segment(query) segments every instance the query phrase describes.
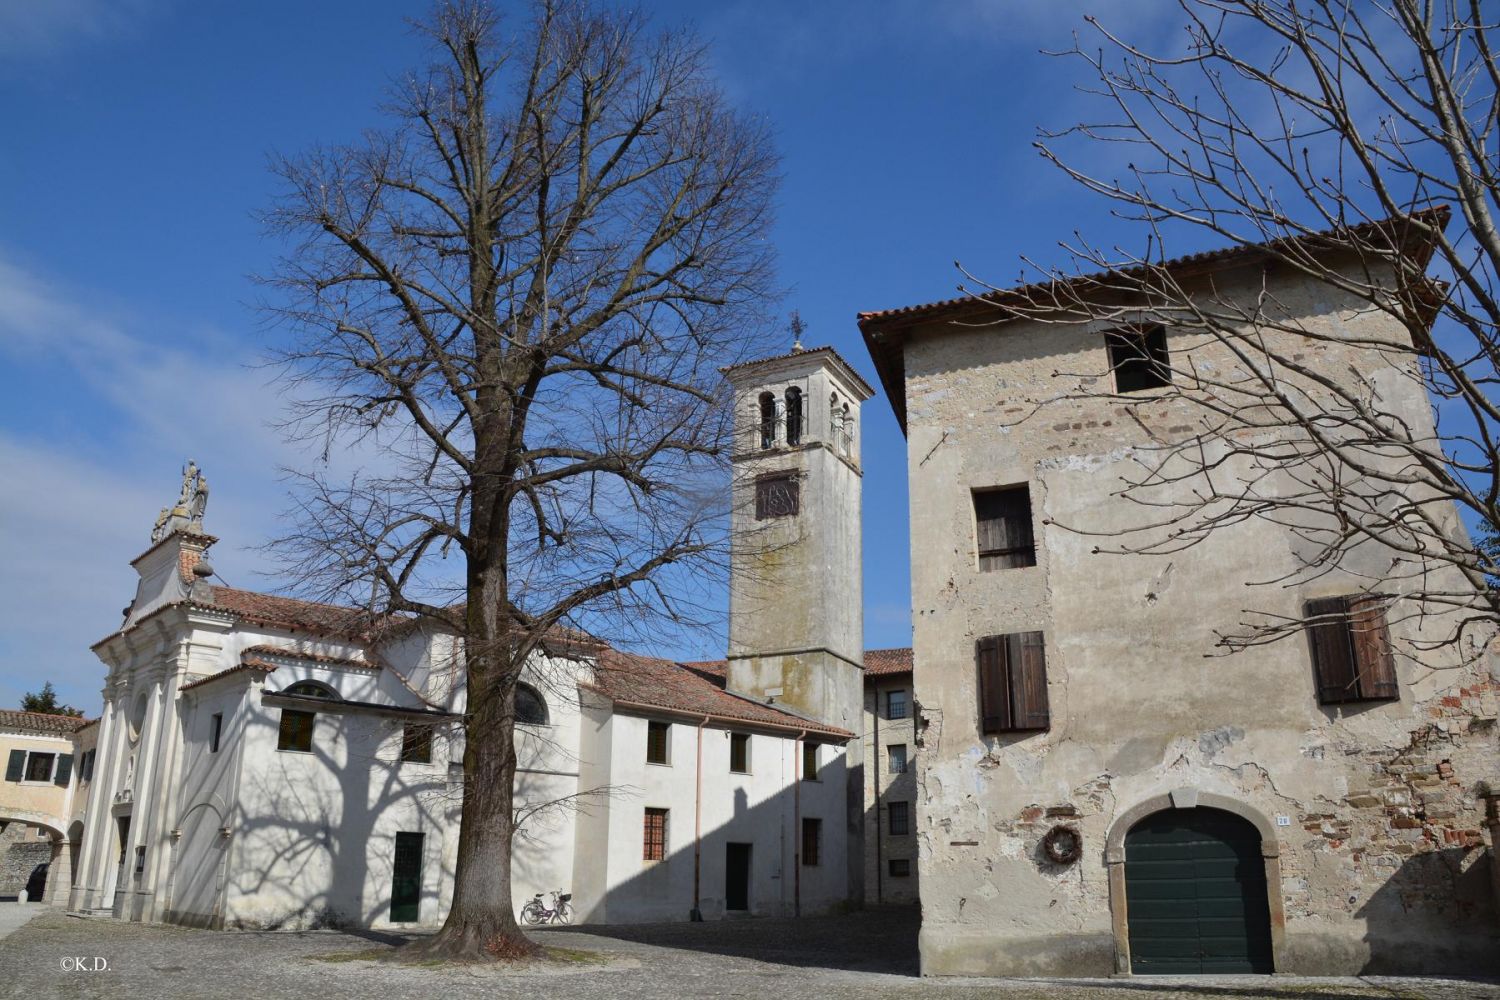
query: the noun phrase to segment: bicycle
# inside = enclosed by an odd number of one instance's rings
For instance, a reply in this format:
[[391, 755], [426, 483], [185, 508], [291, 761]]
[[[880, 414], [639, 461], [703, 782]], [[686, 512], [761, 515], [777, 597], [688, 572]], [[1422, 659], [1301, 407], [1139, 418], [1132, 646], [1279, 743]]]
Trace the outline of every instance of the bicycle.
[[573, 912], [570, 902], [573, 894], [554, 889], [551, 893], [552, 907], [545, 906], [542, 902], [542, 893], [538, 893], [522, 907], [520, 914], [521, 923], [532, 926], [555, 923], [572, 924]]

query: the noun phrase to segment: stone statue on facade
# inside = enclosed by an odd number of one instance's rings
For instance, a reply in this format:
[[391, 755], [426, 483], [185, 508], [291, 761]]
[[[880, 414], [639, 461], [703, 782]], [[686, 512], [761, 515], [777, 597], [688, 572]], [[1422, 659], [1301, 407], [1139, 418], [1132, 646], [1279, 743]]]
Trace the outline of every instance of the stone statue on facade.
[[189, 460], [183, 469], [183, 477], [178, 500], [175, 506], [162, 509], [153, 527], [150, 540], [154, 543], [160, 541], [176, 530], [186, 530], [201, 533], [209, 492], [208, 482], [194, 461]]

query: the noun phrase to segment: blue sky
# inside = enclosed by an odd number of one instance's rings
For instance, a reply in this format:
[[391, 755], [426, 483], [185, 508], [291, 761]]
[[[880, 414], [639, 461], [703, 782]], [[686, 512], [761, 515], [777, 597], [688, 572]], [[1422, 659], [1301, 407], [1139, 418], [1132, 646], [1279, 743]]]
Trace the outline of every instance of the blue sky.
[[[235, 586], [274, 589], [257, 547], [275, 534], [284, 493], [276, 469], [303, 461], [271, 428], [281, 404], [259, 362], [275, 338], [251, 306], [257, 292], [248, 276], [269, 269], [279, 249], [256, 222], [274, 190], [266, 155], [349, 138], [380, 120], [376, 108], [388, 78], [424, 60], [402, 19], [424, 8], [395, 2], [191, 4], [177, 0], [54, 0], [0, 5], [0, 356], [9, 374], [0, 401], [0, 552], [0, 706], [51, 678], [65, 699], [95, 713], [104, 670], [87, 647], [117, 627], [135, 583], [128, 561], [144, 549], [156, 511], [176, 494], [180, 462], [195, 457], [213, 485], [208, 527], [222, 539], [214, 554], [219, 574]], [[999, 284], [1017, 277], [1022, 255], [1061, 262], [1058, 242], [1084, 227], [1095, 241], [1114, 239], [1105, 204], [1086, 198], [1031, 148], [1038, 125], [1062, 125], [1084, 113], [1074, 65], [1040, 53], [1065, 46], [1091, 4], [1078, 0], [950, 0], [937, 4], [884, 0], [647, 2], [644, 9], [663, 27], [692, 22], [710, 45], [719, 79], [737, 104], [770, 119], [784, 159], [776, 236], [786, 303], [808, 322], [807, 343], [832, 343], [873, 382], [854, 314], [954, 295], [958, 261]], [[905, 450], [887, 402], [878, 397], [865, 408], [865, 592], [867, 645], [906, 645], [910, 641]], [[1138, 31], [1168, 30], [1164, 4], [1109, 3], [1108, 10]], [[722, 639], [706, 636], [684, 654], [722, 655]]]

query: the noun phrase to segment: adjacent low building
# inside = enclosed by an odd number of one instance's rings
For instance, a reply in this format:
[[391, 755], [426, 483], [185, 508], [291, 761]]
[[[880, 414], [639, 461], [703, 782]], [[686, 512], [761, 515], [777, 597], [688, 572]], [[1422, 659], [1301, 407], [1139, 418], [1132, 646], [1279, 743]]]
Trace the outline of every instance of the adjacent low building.
[[94, 722], [71, 716], [19, 711], [0, 711], [0, 759], [5, 762], [4, 780], [0, 785], [0, 898], [17, 898], [24, 892], [31, 901], [66, 900], [73, 881], [75, 856], [81, 839], [81, 818], [95, 759], [93, 748]]

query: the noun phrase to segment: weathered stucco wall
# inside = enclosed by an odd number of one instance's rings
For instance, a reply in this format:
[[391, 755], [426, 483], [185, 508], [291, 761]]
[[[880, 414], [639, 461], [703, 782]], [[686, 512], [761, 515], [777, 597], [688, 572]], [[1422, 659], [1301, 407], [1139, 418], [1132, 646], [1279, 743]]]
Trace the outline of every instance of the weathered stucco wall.
[[[927, 974], [1106, 974], [1116, 970], [1127, 906], [1111, 889], [1104, 848], [1123, 813], [1175, 790], [1197, 790], [1239, 803], [1273, 830], [1279, 877], [1271, 892], [1285, 914], [1277, 967], [1308, 974], [1492, 968], [1500, 959], [1477, 785], [1500, 776], [1495, 727], [1497, 681], [1472, 647], [1399, 657], [1400, 702], [1320, 707], [1305, 639], [1299, 636], [1229, 656], [1213, 656], [1217, 630], [1231, 629], [1248, 609], [1297, 617], [1306, 598], [1361, 591], [1366, 583], [1336, 572], [1303, 587], [1246, 589], [1246, 581], [1276, 579], [1296, 564], [1293, 534], [1254, 519], [1220, 531], [1205, 543], [1169, 556], [1094, 555], [1096, 543], [1142, 521], [1142, 509], [1115, 496], [1123, 475], [1141, 472], [1141, 444], [1192, 433], [1191, 412], [1148, 391], [1129, 403], [1062, 397], [1108, 369], [1101, 328], [1015, 322], [995, 328], [933, 327], [912, 334], [906, 348], [916, 698], [921, 706], [918, 785], [923, 969]], [[978, 725], [975, 638], [1029, 630], [1045, 632], [1051, 726], [1049, 732], [985, 736]], [[981, 572], [977, 564], [972, 490], [1025, 483], [1031, 487], [1037, 566]], [[1307, 345], [1336, 377], [1355, 366], [1419, 428], [1430, 421], [1418, 384], [1342, 343]], [[1329, 300], [1327, 293], [1283, 283], [1275, 292], [1290, 311], [1337, 338], [1382, 321]], [[1040, 855], [1040, 837], [1059, 822], [1081, 831], [1085, 854], [1074, 865], [1053, 866]], [[1398, 646], [1447, 632], [1448, 622], [1404, 620], [1391, 625]], [[1389, 553], [1370, 546], [1352, 565], [1377, 578], [1391, 566]], [[1168, 332], [1174, 360], [1190, 350], [1196, 363], [1231, 363]], [[1410, 585], [1391, 578], [1392, 593]]]

